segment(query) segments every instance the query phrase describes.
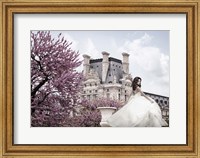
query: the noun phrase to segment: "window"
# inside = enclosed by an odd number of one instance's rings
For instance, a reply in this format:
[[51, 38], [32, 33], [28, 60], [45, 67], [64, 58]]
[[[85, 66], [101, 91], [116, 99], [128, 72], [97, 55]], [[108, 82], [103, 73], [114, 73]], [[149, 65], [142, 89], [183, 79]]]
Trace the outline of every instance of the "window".
[[107, 89], [107, 92], [109, 92], [109, 89]]

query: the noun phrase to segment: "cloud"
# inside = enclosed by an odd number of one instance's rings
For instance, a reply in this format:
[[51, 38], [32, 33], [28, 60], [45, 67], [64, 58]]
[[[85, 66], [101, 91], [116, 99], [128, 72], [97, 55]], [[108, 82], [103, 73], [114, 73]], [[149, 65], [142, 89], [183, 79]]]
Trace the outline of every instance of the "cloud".
[[152, 45], [153, 41], [153, 37], [145, 33], [142, 37], [131, 41], [132, 40], [126, 40], [119, 49], [118, 51], [121, 52], [126, 52], [130, 54], [129, 61], [130, 59], [130, 73], [131, 73], [133, 77], [138, 75], [142, 77], [143, 79], [144, 90], [149, 92], [158, 94], [163, 95], [169, 95], [169, 56], [161, 52], [161, 50], [157, 47]]
[[[86, 39], [82, 39], [81, 41], [83, 42], [75, 42], [76, 46], [76, 50], [78, 50], [80, 54], [80, 59], [83, 60], [83, 59], [82, 55], [85, 54], [89, 55], [91, 58], [92, 60], [92, 58], [96, 59], [97, 58], [101, 58], [100, 53], [96, 47], [93, 41], [91, 40], [93, 39], [88, 38]], [[81, 66], [77, 68], [77, 72], [78, 70], [79, 72], [83, 70], [83, 63]]]
[[96, 47], [93, 41], [91, 40], [93, 39], [88, 38], [85, 42], [83, 46], [83, 52], [84, 52], [89, 55], [92, 57], [90, 58], [95, 58], [99, 56], [100, 52]]

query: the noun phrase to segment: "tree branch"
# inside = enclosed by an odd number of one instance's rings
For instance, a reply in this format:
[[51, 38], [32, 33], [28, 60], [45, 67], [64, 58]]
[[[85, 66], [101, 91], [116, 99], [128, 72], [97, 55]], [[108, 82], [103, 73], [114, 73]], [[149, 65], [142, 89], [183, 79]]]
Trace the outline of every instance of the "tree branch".
[[33, 98], [38, 90], [48, 81], [48, 76], [46, 76], [45, 79], [40, 82], [40, 84], [39, 84], [35, 87], [31, 93], [31, 97]]

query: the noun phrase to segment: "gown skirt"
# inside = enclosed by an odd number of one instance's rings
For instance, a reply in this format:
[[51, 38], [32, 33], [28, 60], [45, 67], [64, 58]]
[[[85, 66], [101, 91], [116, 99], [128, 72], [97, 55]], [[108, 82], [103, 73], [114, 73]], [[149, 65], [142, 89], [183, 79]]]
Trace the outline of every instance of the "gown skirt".
[[140, 92], [138, 92], [130, 97], [126, 105], [125, 105], [119, 110], [112, 115], [107, 121], [108, 124], [112, 127], [160, 127], [169, 125], [167, 123], [162, 117], [161, 111], [159, 106], [153, 99], [149, 97], [153, 102], [152, 104], [148, 99], [143, 96], [142, 96]]

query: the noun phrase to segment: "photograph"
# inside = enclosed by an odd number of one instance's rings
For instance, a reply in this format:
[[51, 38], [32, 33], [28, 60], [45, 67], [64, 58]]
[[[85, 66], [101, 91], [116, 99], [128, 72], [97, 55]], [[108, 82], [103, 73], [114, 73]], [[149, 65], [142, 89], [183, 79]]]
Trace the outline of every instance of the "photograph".
[[171, 157], [188, 158], [195, 158], [200, 157], [200, 107], [199, 97], [200, 89], [200, 15], [200, 0], [110, 0], [106, 1], [98, 0], [50, 0], [0, 0], [0, 7], [0, 64], [0, 121], [0, 157], [26, 158], [70, 158], [100, 158], [108, 157], [127, 158], [167, 158]]
[[31, 127], [169, 127], [170, 91], [170, 64], [170, 47], [169, 42], [170, 34], [170, 30], [30, 30], [31, 83]]

